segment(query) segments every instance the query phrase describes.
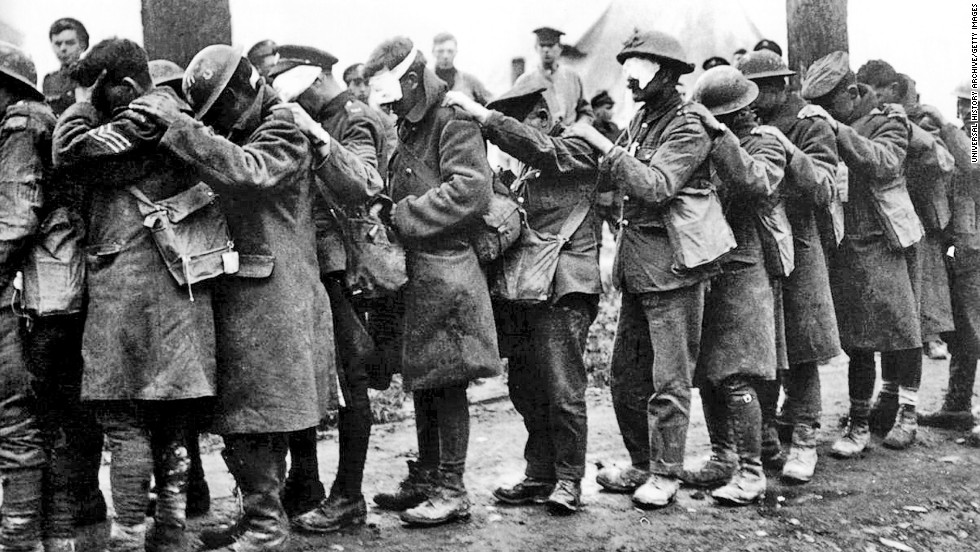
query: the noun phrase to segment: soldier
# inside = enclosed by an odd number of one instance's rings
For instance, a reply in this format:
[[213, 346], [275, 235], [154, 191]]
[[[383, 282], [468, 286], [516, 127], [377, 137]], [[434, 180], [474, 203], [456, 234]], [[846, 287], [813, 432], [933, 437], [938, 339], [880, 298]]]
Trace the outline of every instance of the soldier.
[[269, 38], [258, 42], [249, 49], [247, 54], [247, 58], [258, 71], [263, 78], [268, 78], [269, 73], [273, 67], [277, 64], [280, 58], [277, 44]]
[[133, 108], [168, 127], [160, 145], [223, 195], [228, 224], [242, 262], [239, 271], [215, 288], [214, 304], [217, 329], [218, 399], [213, 428], [225, 441], [223, 456], [243, 496], [243, 516], [231, 528], [201, 533], [206, 548], [241, 551], [287, 550], [289, 529], [281, 498], [289, 434], [316, 426], [333, 403], [336, 376], [329, 302], [318, 275], [311, 204], [314, 185], [311, 145], [287, 110], [271, 110], [280, 101], [272, 88], [264, 84], [254, 67], [241, 54], [241, 48], [214, 44], [200, 51], [190, 62], [184, 78], [184, 91], [196, 113], [193, 117], [180, 111], [174, 98], [156, 94], [133, 103]]
[[543, 79], [549, 85], [546, 96], [554, 121], [567, 125], [577, 122], [591, 122], [593, 115], [589, 104], [584, 95], [584, 90], [581, 79], [578, 74], [559, 63], [562, 47], [560, 40], [564, 32], [548, 27], [541, 27], [533, 31], [536, 36], [536, 49], [542, 65], [534, 71], [522, 74], [514, 84], [524, 85], [526, 81], [537, 82]]
[[[3, 481], [3, 495], [0, 507], [0, 550], [37, 550], [41, 548], [42, 489], [46, 459], [40, 408], [31, 386], [33, 382], [26, 360], [20, 319], [11, 307], [15, 276], [25, 259], [28, 242], [38, 230], [42, 193], [51, 169], [50, 148], [54, 119], [49, 108], [42, 103], [44, 96], [36, 87], [36, 69], [27, 54], [10, 44], [0, 41], [0, 185], [7, 200], [2, 203], [0, 218], [5, 228], [0, 255], [0, 269], [4, 306], [0, 313], [2, 363], [0, 367], [0, 477]], [[50, 550], [66, 550], [66, 543], [49, 542]], [[71, 530], [70, 518], [65, 529]]]
[[282, 99], [288, 102], [299, 125], [314, 139], [318, 137], [325, 145], [318, 148], [316, 167], [320, 192], [314, 199], [314, 220], [317, 231], [317, 254], [321, 278], [330, 299], [338, 357], [337, 362], [345, 406], [340, 409], [338, 426], [340, 447], [337, 473], [329, 497], [325, 497], [318, 471], [315, 428], [290, 435], [290, 471], [285, 484], [284, 505], [295, 527], [308, 532], [325, 533], [365, 523], [366, 507], [362, 492], [362, 480], [370, 433], [372, 415], [368, 395], [368, 377], [363, 360], [365, 353], [356, 349], [352, 334], [367, 335], [361, 317], [355, 310], [344, 284], [346, 256], [342, 226], [345, 210], [361, 206], [384, 189], [381, 174], [386, 173], [388, 156], [382, 123], [378, 114], [338, 84], [330, 72], [337, 59], [325, 51], [303, 46], [284, 45], [279, 47], [280, 61], [269, 73], [272, 84]]
[[52, 109], [56, 117], [74, 103], [74, 95], [77, 85], [68, 74], [68, 68], [80, 59], [82, 55], [89, 47], [89, 35], [83, 24], [74, 18], [62, 18], [55, 21], [49, 29], [49, 38], [53, 50], [61, 65], [60, 69], [45, 76], [43, 82], [42, 88], [46, 101]]
[[[786, 394], [783, 411], [792, 429], [791, 444], [787, 460], [782, 469], [782, 476], [790, 481], [805, 482], [811, 480], [817, 462], [816, 439], [821, 417], [821, 387], [818, 366], [842, 353], [825, 257], [817, 224], [817, 215], [827, 209], [835, 193], [835, 173], [838, 162], [836, 140], [829, 124], [820, 118], [797, 118], [806, 101], [788, 87], [787, 77], [794, 74], [777, 54], [759, 49], [742, 58], [736, 68], [759, 86], [759, 96], [752, 105], [762, 123], [776, 127], [802, 152], [802, 156], [794, 155], [782, 189], [793, 237], [795, 268], [782, 284], [783, 309], [789, 370], [784, 374], [783, 383]], [[812, 178], [803, 178], [805, 171], [791, 169], [806, 159], [812, 160]]]
[[[906, 174], [909, 193], [916, 211], [925, 229], [925, 236], [915, 248], [915, 263], [921, 279], [918, 289], [920, 313], [922, 329], [923, 353], [932, 358], [945, 358], [940, 334], [954, 330], [948, 277], [945, 262], [946, 241], [945, 230], [950, 221], [951, 215], [948, 197], [954, 162], [946, 147], [938, 137], [940, 130], [938, 122], [923, 111], [914, 89], [914, 83], [900, 75], [885, 61], [873, 59], [860, 68], [857, 74], [857, 81], [873, 87], [880, 104], [899, 104], [904, 107], [912, 125], [913, 133], [906, 162]], [[921, 145], [915, 137], [921, 135], [923, 130], [934, 136]], [[889, 397], [894, 396], [894, 389], [890, 389]], [[924, 148], [934, 146], [935, 150]]]
[[764, 247], [760, 219], [771, 214], [780, 199], [777, 193], [790, 157], [797, 148], [783, 144], [785, 138], [761, 131], [750, 106], [759, 94], [757, 85], [747, 79], [734, 67], [724, 66], [708, 70], [698, 79], [692, 91], [693, 104], [685, 107], [685, 111], [697, 114], [715, 137], [710, 157], [725, 208], [725, 216], [731, 225], [738, 247], [726, 256], [721, 273], [713, 277], [705, 301], [702, 345], [695, 375], [709, 428], [713, 454], [735, 465], [730, 481], [711, 493], [721, 503], [740, 506], [755, 502], [765, 495], [766, 479], [762, 463], [762, 431], [763, 417], [758, 388], [775, 379], [777, 363], [776, 306], [764, 255]]
[[560, 137], [561, 124], [554, 124], [543, 93], [547, 84], [541, 81], [534, 85], [517, 85], [485, 108], [456, 92], [447, 93], [447, 104], [460, 106], [479, 121], [489, 141], [525, 165], [519, 177], [524, 187], [523, 204], [530, 230], [549, 234], [570, 233], [569, 241], [561, 247], [551, 295], [544, 304], [526, 305], [498, 299], [493, 304], [502, 354], [509, 358], [508, 379], [511, 400], [522, 417], [529, 434], [524, 453], [527, 463], [524, 480], [514, 486], [497, 488], [493, 497], [505, 504], [546, 504], [553, 513], [572, 514], [581, 506], [581, 480], [584, 476], [587, 439], [586, 387], [587, 377], [584, 355], [588, 329], [596, 317], [602, 288], [598, 260], [598, 238], [594, 229], [598, 221], [595, 210], [597, 156], [590, 145], [578, 137]]
[[355, 99], [365, 104], [369, 104], [370, 91], [370, 87], [364, 75], [364, 63], [356, 63], [344, 70], [342, 78], [345, 84]]
[[[971, 162], [969, 137], [977, 132], [977, 120], [971, 110], [971, 97], [978, 91], [967, 82], [957, 88], [957, 112], [963, 124], [962, 130], [945, 121], [936, 108], [924, 107], [922, 111], [940, 124], [941, 136], [955, 158], [956, 170], [953, 181], [951, 234], [952, 242], [950, 265], [950, 282], [955, 330], [944, 335], [951, 353], [947, 391], [941, 409], [935, 413], [921, 415], [919, 424], [961, 430], [969, 429], [975, 422], [971, 412], [973, 390], [980, 349], [980, 216], [980, 168]], [[977, 445], [980, 432], [975, 428], [971, 437], [972, 444]]]
[[413, 393], [419, 449], [418, 463], [409, 463], [409, 475], [396, 492], [376, 495], [374, 500], [382, 509], [403, 510], [400, 518], [408, 524], [428, 526], [468, 517], [470, 504], [463, 480], [469, 434], [469, 416], [466, 389], [470, 380], [499, 374], [501, 367], [490, 299], [485, 277], [467, 235], [489, 205], [492, 192], [492, 176], [486, 158], [485, 144], [477, 122], [457, 108], [442, 107], [447, 85], [425, 66], [425, 59], [408, 38], [398, 37], [383, 42], [373, 51], [365, 66], [376, 102], [390, 105], [398, 116], [400, 142], [389, 166], [389, 184], [395, 203], [391, 222], [406, 248], [409, 281], [401, 292], [404, 303], [401, 364], [404, 387]]
[[475, 76], [458, 70], [453, 64], [458, 50], [457, 40], [453, 35], [447, 32], [443, 32], [436, 35], [433, 39], [433, 48], [432, 53], [435, 60], [435, 72], [438, 77], [447, 83], [449, 90], [462, 92], [482, 105], [486, 105], [491, 100], [491, 94]]
[[[215, 361], [214, 322], [208, 285], [197, 284], [195, 302], [174, 282], [145, 224], [141, 201], [167, 199], [197, 184], [195, 173], [157, 146], [166, 128], [126, 107], [134, 99], [153, 93], [180, 103], [169, 89], [153, 89], [145, 53], [135, 42], [111, 38], [94, 46], [71, 73], [84, 87], [76, 90], [76, 102], [61, 118], [54, 137], [54, 162], [69, 171], [87, 192], [88, 306], [83, 342], [84, 367], [81, 398], [93, 402], [113, 453], [110, 475], [116, 515], [112, 523], [108, 550], [142, 550], [144, 546], [165, 548], [186, 546], [185, 525], [187, 458], [184, 431], [196, 417], [207, 415], [211, 403], [203, 400], [215, 394]], [[152, 536], [146, 538], [147, 487], [154, 470], [158, 476], [156, 513]], [[160, 456], [151, 453], [151, 439]]]
[[[845, 458], [856, 457], [864, 452], [870, 440], [869, 419], [876, 374], [874, 351], [882, 351], [882, 380], [899, 383], [900, 414], [883, 442], [889, 448], [906, 448], [914, 440], [916, 428], [915, 404], [921, 371], [921, 330], [913, 284], [914, 272], [908, 261], [907, 248], [921, 239], [922, 229], [909, 199], [904, 178], [904, 165], [909, 142], [909, 128], [903, 110], [879, 111], [872, 89], [858, 87], [848, 65], [847, 53], [837, 51], [814, 62], [803, 79], [801, 95], [812, 102], [797, 115], [802, 118], [816, 116], [824, 118], [834, 128], [839, 156], [849, 169], [848, 200], [844, 205], [845, 237], [829, 263], [829, 273], [843, 349], [850, 358], [848, 379], [850, 399], [848, 426], [843, 436], [833, 445], [832, 454]], [[886, 214], [880, 207], [883, 201], [899, 207]]]
[[622, 130], [612, 121], [615, 103], [606, 90], [603, 90], [595, 95], [590, 102], [591, 107], [595, 115], [595, 118], [592, 123], [601, 134], [611, 141], [617, 140]]
[[[605, 157], [599, 168], [600, 186], [604, 180], [622, 191], [623, 213], [613, 279], [624, 292], [611, 365], [611, 390], [618, 423], [633, 465], [623, 468], [612, 466], [600, 470], [596, 480], [607, 490], [633, 493], [633, 502], [644, 509], [664, 507], [674, 499], [680, 484], [689, 419], [691, 378], [700, 343], [706, 282], [718, 269], [713, 261], [725, 251], [681, 249], [672, 245], [664, 220], [669, 218], [669, 204], [682, 193], [706, 197], [700, 189], [711, 189], [708, 159], [712, 140], [698, 116], [678, 113], [683, 102], [676, 88], [679, 76], [694, 71], [676, 38], [657, 31], [636, 31], [616, 57], [624, 67], [633, 99], [644, 104], [615, 145], [588, 124], [575, 124], [565, 133], [584, 137]], [[689, 270], [673, 270], [675, 255], [707, 259]], [[699, 227], [703, 234], [714, 237], [719, 229]]]

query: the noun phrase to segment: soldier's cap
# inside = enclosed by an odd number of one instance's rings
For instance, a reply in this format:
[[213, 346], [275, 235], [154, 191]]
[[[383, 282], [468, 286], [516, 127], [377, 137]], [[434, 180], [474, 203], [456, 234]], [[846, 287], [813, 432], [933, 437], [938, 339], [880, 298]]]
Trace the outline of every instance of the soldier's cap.
[[258, 42], [249, 49], [246, 56], [252, 64], [256, 64], [263, 58], [277, 53], [278, 46], [272, 39], [267, 39]]
[[593, 109], [602, 106], [614, 106], [615, 102], [614, 101], [606, 90], [602, 90], [594, 96], [591, 100], [590, 104]]
[[158, 86], [175, 81], [182, 81], [184, 74], [184, 69], [177, 64], [169, 60], [161, 59], [149, 61], [149, 70], [152, 82], [154, 86]]
[[616, 56], [617, 61], [622, 65], [628, 57], [648, 57], [660, 62], [665, 62], [675, 65], [680, 69], [682, 74], [687, 74], [694, 71], [694, 65], [688, 62], [683, 48], [678, 40], [672, 36], [660, 31], [642, 31], [635, 28], [633, 33], [624, 44], [623, 48]]
[[270, 80], [275, 78], [284, 72], [299, 66], [316, 66], [329, 73], [338, 60], [335, 56], [323, 50], [314, 47], [298, 45], [282, 45], [278, 47], [280, 59], [267, 75]]
[[731, 65], [725, 58], [718, 56], [713, 56], [706, 59], [702, 64], [702, 69], [707, 70], [714, 67], [724, 65]]
[[735, 67], [740, 71], [748, 78], [752, 80], [776, 77], [787, 77], [797, 73], [789, 69], [781, 57], [774, 52], [763, 49], [748, 53], [738, 60]]
[[487, 108], [496, 110], [508, 116], [518, 120], [524, 120], [530, 112], [539, 101], [548, 87], [544, 79], [529, 78], [522, 81], [487, 105]]
[[829, 94], [850, 72], [848, 53], [837, 50], [813, 62], [807, 70], [801, 82], [801, 96], [805, 99], [811, 100]]
[[973, 94], [980, 92], [976, 86], [974, 86], [970, 80], [964, 80], [955, 89], [955, 93], [958, 99], [972, 100]]
[[12, 79], [13, 83], [34, 98], [40, 101], [44, 101], [44, 94], [37, 87], [36, 81], [37, 77], [34, 63], [24, 51], [11, 43], [0, 41], [0, 74]]
[[564, 32], [550, 27], [541, 27], [532, 31], [537, 37], [537, 42], [542, 45], [553, 45], [559, 43]]
[[775, 42], [771, 40], [764, 38], [755, 45], [753, 49], [755, 51], [767, 50], [775, 53], [779, 56], [782, 56], [782, 48]]

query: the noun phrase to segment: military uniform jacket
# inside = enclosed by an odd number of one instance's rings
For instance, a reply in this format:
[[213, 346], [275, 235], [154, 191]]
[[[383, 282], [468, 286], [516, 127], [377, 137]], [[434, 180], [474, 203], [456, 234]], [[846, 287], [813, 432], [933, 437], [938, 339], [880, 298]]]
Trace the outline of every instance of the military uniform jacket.
[[708, 161], [712, 141], [697, 115], [680, 113], [681, 97], [674, 93], [669, 99], [642, 108], [632, 120], [628, 130], [622, 134], [618, 145], [601, 160], [599, 170], [599, 190], [618, 189], [622, 194], [622, 219], [613, 274], [613, 282], [628, 293], [666, 291], [686, 287], [708, 279], [717, 268], [713, 266], [679, 273], [672, 268], [674, 260], [663, 219], [667, 214], [667, 203], [684, 187], [702, 188], [712, 186]]
[[[216, 390], [214, 322], [209, 284], [194, 285], [194, 302], [170, 275], [150, 235], [137, 201], [126, 188], [134, 185], [152, 200], [168, 198], [198, 183], [195, 172], [157, 145], [165, 129], [128, 108], [121, 110], [106, 122], [90, 103], [78, 103], [69, 108], [60, 119], [54, 135], [54, 162], [86, 189], [88, 307], [82, 346], [84, 365], [81, 395], [86, 400], [171, 400], [213, 396]], [[155, 93], [172, 94], [161, 89]]]
[[548, 71], [540, 68], [535, 71], [523, 74], [515, 81], [514, 88], [523, 85], [525, 81], [534, 79], [546, 83], [548, 87], [543, 94], [552, 112], [553, 120], [569, 126], [584, 117], [589, 123], [594, 117], [590, 104], [585, 98], [583, 85], [580, 76], [570, 69], [562, 65], [558, 65], [554, 70]]
[[342, 218], [345, 214], [337, 208], [362, 206], [367, 200], [383, 191], [384, 183], [381, 175], [386, 174], [389, 153], [385, 137], [383, 124], [378, 113], [354, 98], [350, 91], [344, 91], [328, 103], [320, 114], [315, 117], [332, 138], [329, 154], [314, 166], [320, 191], [314, 202], [314, 219], [317, 231], [317, 251], [321, 275], [344, 270], [346, 266], [346, 255], [342, 233]]
[[52, 110], [55, 116], [58, 117], [71, 106], [75, 103], [75, 89], [80, 85], [69, 77], [65, 68], [62, 68], [57, 71], [47, 74], [44, 78], [42, 84], [42, 91], [45, 96], [45, 100]]
[[[771, 121], [766, 122], [781, 130], [804, 155], [794, 154], [793, 163], [798, 162], [797, 157], [808, 158], [811, 163], [811, 171], [788, 170], [781, 192], [785, 198], [788, 218], [792, 227], [795, 257], [795, 269], [783, 282], [782, 291], [788, 361], [792, 365], [825, 361], [841, 353], [837, 322], [829, 280], [827, 264], [817, 221], [817, 214], [828, 207], [835, 191], [835, 173], [838, 162], [836, 139], [830, 124], [819, 118], [798, 119], [797, 114], [806, 104], [798, 95], [793, 94]], [[808, 173], [812, 178], [804, 178]]]
[[954, 158], [956, 167], [953, 183], [952, 216], [951, 224], [949, 228], [954, 248], [954, 271], [964, 272], [980, 270], [980, 166], [971, 163], [971, 155], [969, 137], [965, 130], [948, 123], [941, 128], [943, 138]]
[[450, 90], [462, 92], [480, 104], [485, 105], [490, 102], [492, 96], [483, 84], [473, 75], [453, 68], [445, 72], [437, 69], [435, 72], [440, 79], [446, 82]]
[[319, 277], [311, 206], [315, 189], [310, 143], [288, 113], [271, 112], [271, 106], [279, 101], [273, 89], [263, 85], [253, 105], [245, 110], [226, 140], [189, 116], [182, 116], [169, 127], [160, 144], [219, 192], [236, 248], [240, 253], [240, 271], [215, 285], [215, 316], [217, 328], [219, 391], [213, 430], [220, 433], [257, 433], [294, 431], [315, 426], [336, 400], [336, 371], [331, 313], [326, 293]]
[[725, 257], [722, 272], [713, 277], [705, 301], [701, 347], [695, 377], [697, 381], [707, 380], [717, 385], [733, 374], [773, 379], [776, 372], [776, 332], [774, 298], [768, 274], [765, 267], [757, 220], [757, 210], [771, 208], [771, 200], [777, 196], [787, 163], [787, 153], [777, 138], [766, 134], [753, 135], [747, 132], [739, 138], [728, 130], [716, 139], [710, 158], [715, 172], [727, 219], [739, 245]]
[[499, 113], [493, 111], [485, 126], [485, 134], [490, 142], [525, 164], [521, 177], [526, 178], [524, 202], [529, 227], [540, 232], [557, 234], [580, 200], [584, 198], [593, 204], [585, 219], [561, 251], [555, 276], [552, 299], [556, 301], [568, 293], [600, 294], [602, 290], [599, 266], [599, 242], [596, 232], [597, 225], [594, 204], [596, 193], [597, 155], [592, 147], [581, 138], [564, 138], [554, 135], [563, 128], [557, 125], [550, 136]]
[[40, 102], [22, 101], [7, 107], [0, 121], [0, 222], [0, 296], [3, 303], [0, 307], [0, 327], [4, 334], [4, 344], [10, 348], [5, 353], [3, 365], [0, 369], [0, 409], [6, 408], [8, 399], [29, 391], [31, 380], [20, 347], [10, 346], [20, 341], [20, 320], [11, 310], [12, 280], [22, 264], [31, 241], [39, 226], [39, 212], [42, 207], [42, 197], [51, 172], [51, 148], [52, 132], [55, 122], [49, 108]]
[[940, 232], [946, 228], [951, 218], [949, 199], [952, 175], [954, 168], [954, 161], [940, 135], [940, 126], [938, 122], [921, 112], [916, 104], [909, 113], [910, 123], [910, 142], [906, 162], [907, 187], [915, 209], [927, 232]]
[[393, 224], [406, 247], [409, 280], [402, 292], [405, 307], [401, 367], [406, 387], [412, 390], [462, 385], [473, 379], [497, 374], [502, 369], [486, 278], [469, 241], [469, 235], [488, 206], [492, 192], [492, 175], [487, 161], [485, 143], [478, 124], [461, 110], [442, 106], [446, 85], [427, 69], [422, 73], [426, 99], [417, 105], [399, 122], [399, 144], [389, 166], [389, 185], [395, 205]]
[[900, 115], [887, 116], [866, 102], [858, 106], [850, 127], [842, 123], [838, 127], [837, 140], [839, 155], [849, 169], [848, 200], [844, 205], [845, 238], [831, 259], [830, 274], [842, 345], [845, 350], [856, 349], [888, 351], [921, 347], [921, 332], [918, 303], [913, 291], [912, 274], [904, 251], [896, 251], [890, 247], [875, 212], [873, 188], [904, 187], [904, 168], [909, 132], [905, 117]]

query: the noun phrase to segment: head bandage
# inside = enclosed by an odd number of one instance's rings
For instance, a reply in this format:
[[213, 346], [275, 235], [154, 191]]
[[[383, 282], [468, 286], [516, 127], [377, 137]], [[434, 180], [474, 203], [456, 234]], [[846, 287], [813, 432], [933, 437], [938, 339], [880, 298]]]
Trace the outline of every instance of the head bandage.
[[301, 65], [288, 70], [280, 74], [273, 80], [272, 85], [283, 101], [289, 102], [294, 100], [311, 86], [322, 71], [320, 67], [305, 65]]
[[402, 92], [400, 80], [407, 72], [416, 59], [419, 51], [414, 47], [408, 56], [395, 67], [378, 72], [369, 79], [372, 101], [376, 102], [381, 105], [397, 101], [402, 98]]
[[661, 67], [659, 63], [646, 58], [638, 57], [629, 57], [623, 61], [623, 73], [627, 79], [632, 79], [637, 81], [640, 89], [646, 88], [656, 75]]

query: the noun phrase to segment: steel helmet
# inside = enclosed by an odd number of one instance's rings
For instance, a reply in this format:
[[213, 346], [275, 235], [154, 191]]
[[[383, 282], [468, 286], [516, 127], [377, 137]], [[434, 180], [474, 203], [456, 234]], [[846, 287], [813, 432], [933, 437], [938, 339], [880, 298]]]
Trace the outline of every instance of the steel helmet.
[[185, 96], [195, 111], [195, 117], [200, 120], [209, 110], [230, 81], [242, 59], [242, 47], [234, 47], [222, 44], [214, 44], [206, 47], [196, 54], [189, 64], [184, 74], [182, 87]]
[[692, 99], [704, 105], [713, 115], [722, 115], [735, 112], [751, 104], [757, 97], [759, 92], [758, 87], [755, 83], [749, 80], [735, 68], [730, 66], [717, 66], [706, 71], [696, 80], [692, 93]]
[[789, 69], [781, 57], [774, 52], [766, 49], [762, 49], [748, 53], [739, 59], [735, 66], [747, 79], [760, 79], [774, 77], [787, 77], [797, 73]]
[[177, 64], [171, 61], [162, 59], [149, 61], [149, 72], [154, 86], [158, 86], [173, 81], [182, 81], [184, 74], [184, 70]]
[[616, 56], [617, 61], [621, 64], [629, 57], [636, 56], [645, 56], [675, 64], [681, 68], [683, 74], [694, 72], [694, 65], [687, 61], [687, 57], [679, 41], [671, 35], [658, 31], [642, 31], [635, 29], [633, 34], [624, 44], [623, 48]]
[[7, 42], [0, 41], [0, 72], [20, 84], [22, 89], [40, 101], [44, 101], [44, 94], [37, 89], [37, 75], [34, 63], [26, 53], [16, 46]]

